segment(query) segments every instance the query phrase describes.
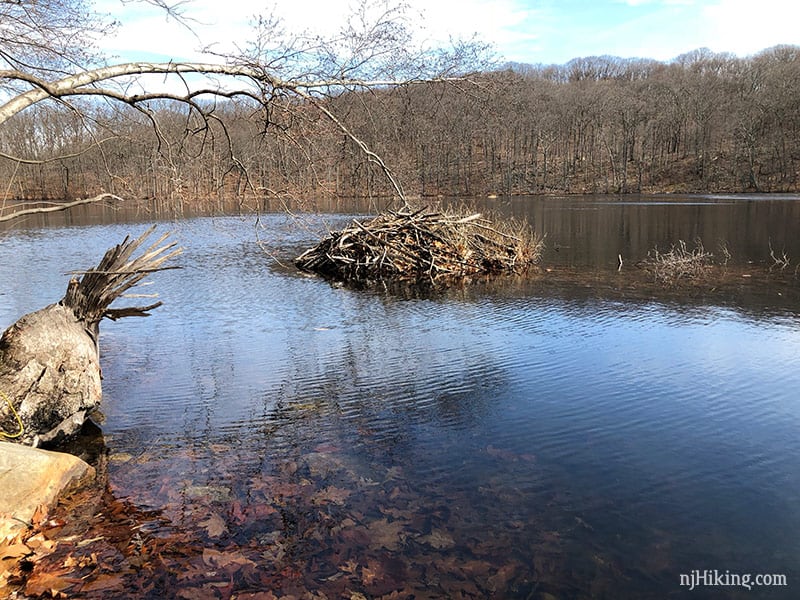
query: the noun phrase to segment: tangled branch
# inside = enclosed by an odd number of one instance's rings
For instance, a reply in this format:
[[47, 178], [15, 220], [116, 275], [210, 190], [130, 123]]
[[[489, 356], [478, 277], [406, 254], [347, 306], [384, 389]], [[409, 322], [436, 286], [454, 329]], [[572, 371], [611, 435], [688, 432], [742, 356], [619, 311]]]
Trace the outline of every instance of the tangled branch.
[[688, 250], [687, 243], [680, 239], [676, 245], [672, 245], [669, 251], [661, 252], [656, 248], [650, 251], [645, 259], [640, 262], [639, 266], [651, 273], [656, 281], [669, 285], [673, 285], [683, 280], [696, 280], [706, 275], [712, 266], [713, 254], [706, 251], [703, 246], [701, 240], [696, 240], [694, 250]]
[[294, 260], [298, 268], [350, 283], [367, 283], [379, 280], [443, 281], [481, 275], [520, 271], [538, 262], [544, 244], [527, 226], [511, 222], [495, 225], [478, 213], [456, 212], [431, 212], [425, 208], [414, 210], [407, 206], [397, 211], [390, 210], [368, 221], [354, 221], [350, 227], [335, 232]]

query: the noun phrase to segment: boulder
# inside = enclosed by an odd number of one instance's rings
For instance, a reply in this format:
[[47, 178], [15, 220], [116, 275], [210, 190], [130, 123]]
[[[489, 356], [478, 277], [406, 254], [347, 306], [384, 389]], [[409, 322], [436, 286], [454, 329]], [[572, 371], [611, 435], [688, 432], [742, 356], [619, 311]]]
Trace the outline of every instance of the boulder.
[[72, 486], [91, 479], [95, 474], [94, 469], [86, 463], [73, 455], [22, 446], [6, 442], [0, 442], [0, 541], [14, 536], [28, 526], [40, 505], [49, 508], [55, 504], [60, 494]]

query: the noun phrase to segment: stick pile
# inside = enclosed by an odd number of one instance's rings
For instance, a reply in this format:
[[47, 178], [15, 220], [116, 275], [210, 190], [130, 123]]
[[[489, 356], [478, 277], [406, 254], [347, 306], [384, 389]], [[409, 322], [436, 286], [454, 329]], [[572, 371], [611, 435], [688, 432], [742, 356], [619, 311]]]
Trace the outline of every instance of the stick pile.
[[349, 283], [367, 283], [380, 280], [438, 281], [505, 272], [518, 272], [538, 262], [543, 245], [527, 225], [509, 221], [497, 226], [478, 213], [456, 212], [429, 212], [426, 207], [418, 210], [408, 209], [389, 211], [365, 222], [354, 220], [351, 226], [332, 234], [294, 260], [298, 268]]

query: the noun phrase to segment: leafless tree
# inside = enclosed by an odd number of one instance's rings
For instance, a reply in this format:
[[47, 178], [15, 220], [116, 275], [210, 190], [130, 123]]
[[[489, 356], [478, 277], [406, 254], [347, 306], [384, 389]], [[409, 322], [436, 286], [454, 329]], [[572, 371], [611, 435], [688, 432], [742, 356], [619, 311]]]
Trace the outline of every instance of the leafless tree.
[[[605, 56], [581, 58], [559, 65], [487, 69], [485, 48], [473, 41], [434, 51], [419, 47], [403, 7], [375, 0], [360, 4], [337, 34], [324, 38], [286, 29], [269, 14], [257, 18], [251, 40], [229, 55], [209, 53], [207, 62], [106, 64], [92, 47], [94, 36], [114, 26], [89, 13], [80, 29], [68, 18], [85, 0], [0, 0], [1, 15], [19, 20], [30, 14], [24, 41], [14, 37], [16, 29], [0, 26], [0, 191], [5, 198], [69, 200], [92, 199], [103, 192], [122, 197], [155, 198], [180, 205], [190, 200], [256, 202], [261, 206], [292, 197], [519, 194], [549, 192], [720, 191], [795, 191], [800, 185], [800, 51], [784, 45], [744, 58], [699, 49], [665, 63]], [[173, 7], [151, 0], [191, 27], [191, 3]], [[172, 81], [169, 93], [148, 88], [154, 73], [160, 81]], [[72, 34], [76, 48], [54, 34], [57, 28]]]
[[[150, 125], [159, 160], [181, 177], [172, 151], [176, 140], [211, 141], [227, 150], [230, 165], [253, 186], [251, 174], [237, 152], [226, 117], [232, 104], [249, 107], [267, 134], [271, 130], [292, 139], [294, 124], [328, 122], [386, 177], [397, 197], [405, 198], [400, 182], [386, 162], [335, 111], [334, 102], [345, 94], [411, 85], [430, 80], [452, 81], [474, 66], [483, 47], [476, 43], [456, 44], [450, 51], [432, 51], [415, 44], [405, 8], [384, 0], [362, 0], [338, 34], [327, 38], [283, 30], [281, 22], [269, 16], [258, 17], [252, 41], [234, 54], [220, 55], [208, 51], [208, 62], [129, 62], [109, 65], [94, 49], [94, 41], [115, 26], [89, 11], [84, 0], [0, 0], [0, 131], [26, 112], [38, 107], [70, 114], [88, 136], [80, 151], [97, 153], [110, 171], [113, 161], [103, 147], [107, 140], [119, 141], [119, 107], [126, 107]], [[1, 156], [12, 165], [39, 165], [60, 161], [75, 152], [50, 144], [44, 156], [0, 148]], [[142, 0], [162, 7], [172, 18], [186, 21], [190, 6], [177, 7], [159, 0]], [[148, 91], [146, 78], [153, 74], [175, 83], [168, 90]], [[113, 126], [97, 116], [103, 105], [116, 114]], [[181, 108], [163, 111], [166, 102]]]

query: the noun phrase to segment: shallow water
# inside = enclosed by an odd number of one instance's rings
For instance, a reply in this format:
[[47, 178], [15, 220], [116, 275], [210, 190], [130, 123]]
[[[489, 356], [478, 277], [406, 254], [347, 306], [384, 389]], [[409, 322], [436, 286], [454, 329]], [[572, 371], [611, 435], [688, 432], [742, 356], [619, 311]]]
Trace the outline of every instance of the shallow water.
[[[788, 586], [767, 588], [704, 587], [691, 593], [701, 597], [796, 598], [800, 579], [800, 393], [800, 304], [796, 277], [765, 285], [744, 278], [720, 296], [689, 291], [632, 293], [617, 265], [618, 253], [633, 261], [667, 239], [724, 238], [738, 268], [769, 270], [764, 240], [797, 256], [798, 199], [626, 199], [522, 199], [494, 207], [518, 215], [526, 211], [547, 235], [546, 274], [427, 295], [348, 290], [277, 264], [264, 250], [286, 262], [316, 239], [281, 216], [200, 218], [167, 224], [186, 251], [178, 260], [182, 268], [152, 277], [163, 304], [150, 318], [105, 322], [100, 333], [104, 379], [103, 429], [112, 495], [136, 509], [137, 530], [156, 540], [178, 535], [189, 549], [165, 562], [156, 588], [129, 582], [128, 594], [159, 597], [231, 583], [227, 593], [324, 594], [331, 599], [361, 593], [367, 597], [656, 598], [689, 594], [679, 575], [705, 570], [786, 575]], [[144, 226], [116, 224], [12, 230], [0, 238], [0, 322], [4, 327], [23, 313], [58, 299], [67, 285], [66, 270], [91, 266], [108, 246]], [[310, 217], [334, 225], [348, 216]]]

